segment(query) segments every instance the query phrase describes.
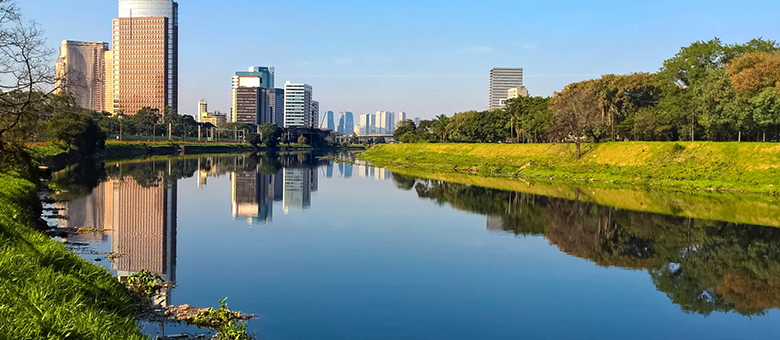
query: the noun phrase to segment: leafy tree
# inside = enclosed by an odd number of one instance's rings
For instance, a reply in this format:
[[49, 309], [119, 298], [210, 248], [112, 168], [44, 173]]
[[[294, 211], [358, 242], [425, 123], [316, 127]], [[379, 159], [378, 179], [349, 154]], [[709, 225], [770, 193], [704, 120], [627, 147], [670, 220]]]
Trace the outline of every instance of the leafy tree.
[[300, 144], [304, 145], [308, 143], [308, 139], [303, 135], [300, 135], [297, 140], [298, 144]]
[[74, 107], [63, 112], [56, 114], [50, 121], [47, 128], [49, 135], [65, 142], [68, 147], [74, 146], [84, 155], [93, 155], [97, 149], [102, 149], [105, 142], [105, 135], [95, 122], [88, 110], [80, 108]]
[[412, 120], [407, 119], [400, 122], [396, 128], [393, 133], [393, 138], [400, 141], [401, 137], [407, 133], [415, 133], [417, 128], [415, 124]]
[[590, 130], [598, 123], [598, 118], [601, 112], [599, 109], [596, 97], [594, 94], [595, 81], [586, 81], [578, 83], [570, 84], [564, 88], [563, 92], [558, 93], [552, 98], [551, 103], [553, 114], [553, 124], [549, 131], [554, 139], [572, 141], [576, 144], [576, 151], [577, 159], [581, 159], [581, 143]]
[[375, 143], [378, 144], [385, 144], [386, 142], [386, 141], [385, 137], [381, 136], [375, 139]]
[[250, 133], [245, 136], [245, 142], [250, 143], [253, 147], [257, 148], [261, 143], [262, 141], [259, 134], [252, 132], [254, 133]]
[[282, 129], [278, 125], [271, 123], [266, 123], [268, 124], [263, 124], [259, 127], [260, 133], [262, 136], [262, 141], [267, 147], [271, 148], [275, 148], [278, 146], [280, 137], [282, 137]]
[[449, 123], [449, 117], [443, 114], [441, 114], [434, 119], [434, 123], [432, 127], [431, 132], [437, 136], [438, 136], [440, 142], [447, 142], [448, 138], [448, 132], [447, 128]]

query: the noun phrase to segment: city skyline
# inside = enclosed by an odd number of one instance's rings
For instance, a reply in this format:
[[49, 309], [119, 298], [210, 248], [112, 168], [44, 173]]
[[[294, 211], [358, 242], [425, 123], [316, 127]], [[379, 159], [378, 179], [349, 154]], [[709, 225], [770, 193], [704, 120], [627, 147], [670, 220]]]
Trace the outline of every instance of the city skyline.
[[[237, 34], [250, 23], [241, 19], [263, 6], [249, 1], [218, 3], [193, 0], [181, 5], [180, 12], [180, 99], [180, 113], [195, 115], [193, 102], [207, 97], [215, 110], [227, 112], [230, 106], [230, 90], [222, 87], [224, 76], [248, 64], [276, 65], [278, 79], [310, 83], [317, 88], [321, 109], [334, 111], [371, 112], [383, 108], [392, 108], [425, 118], [469, 110], [484, 110], [488, 82], [486, 71], [497, 66], [521, 66], [526, 69], [525, 84], [534, 95], [550, 95], [569, 83], [610, 73], [622, 74], [634, 71], [655, 72], [668, 56], [694, 41], [718, 37], [727, 43], [741, 42], [762, 36], [767, 39], [778, 39], [770, 17], [779, 4], [761, 2], [764, 11], [753, 13], [750, 6], [721, 6], [716, 3], [689, 2], [677, 5], [675, 12], [663, 11], [660, 4], [632, 4], [618, 9], [606, 3], [587, 4], [558, 2], [526, 5], [507, 4], [503, 13], [487, 12], [491, 6], [468, 4], [448, 6], [438, 2], [414, 6], [414, 11], [407, 13], [412, 3], [404, 1], [391, 4], [368, 4], [342, 3], [326, 6], [317, 3], [273, 4], [262, 9], [275, 12], [268, 25], [279, 27], [294, 13], [300, 14], [306, 26], [292, 29], [282, 36], [270, 36], [259, 46], [244, 46], [241, 41], [247, 37]], [[81, 0], [63, 12], [50, 10], [63, 6], [53, 0], [20, 3], [23, 14], [41, 23], [51, 48], [56, 48], [62, 40], [111, 41], [110, 20], [116, 16], [116, 1]], [[374, 27], [368, 23], [377, 18], [397, 15], [401, 18], [397, 29]], [[221, 52], [241, 45], [242, 53], [232, 56], [221, 53], [203, 53], [202, 46]], [[230, 30], [217, 28], [216, 21], [235, 21], [239, 27]], [[684, 13], [703, 10], [707, 13], [691, 20]], [[324, 24], [333, 19], [347, 23], [342, 27]], [[514, 23], [522, 17], [522, 29]], [[312, 50], [325, 51], [317, 54], [305, 53]], [[465, 21], [473, 22], [467, 28], [461, 24]], [[512, 30], [522, 32], [513, 39]], [[68, 24], [70, 20], [77, 20], [79, 25]], [[507, 34], [489, 34], [501, 30]], [[616, 20], [602, 20], [608, 16]]]

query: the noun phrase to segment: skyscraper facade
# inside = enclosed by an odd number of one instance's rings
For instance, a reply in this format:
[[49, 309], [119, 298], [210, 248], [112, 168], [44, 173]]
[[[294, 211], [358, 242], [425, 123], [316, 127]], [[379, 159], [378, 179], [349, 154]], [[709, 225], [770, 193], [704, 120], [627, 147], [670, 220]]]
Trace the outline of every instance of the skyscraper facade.
[[354, 124], [353, 113], [351, 112], [346, 112], [344, 116], [345, 118], [345, 130], [347, 134], [351, 134], [354, 129]]
[[398, 112], [397, 115], [397, 119], [395, 127], [397, 128], [400, 122], [404, 121], [408, 119], [406, 112]]
[[360, 115], [359, 126], [360, 126], [359, 135], [366, 135], [375, 133], [376, 117], [374, 114], [365, 113]]
[[112, 21], [112, 77], [113, 84], [106, 84], [112, 93], [112, 101], [109, 112], [116, 113], [134, 114], [143, 107], [162, 109], [170, 105], [175, 111], [178, 107], [178, 3], [172, 0], [119, 0], [119, 16]]
[[333, 131], [335, 131], [335, 127], [334, 112], [332, 111], [329, 111], [325, 112], [325, 123], [323, 127], [328, 130]]
[[311, 111], [312, 89], [311, 85], [300, 83], [292, 83], [288, 81], [285, 85], [284, 90], [285, 95], [284, 118], [284, 123], [283, 127], [311, 127]]
[[523, 68], [494, 68], [490, 70], [489, 97], [489, 110], [504, 108], [507, 97], [508, 90], [514, 87], [523, 86]]
[[204, 100], [206, 99], [202, 99], [198, 101], [198, 106], [197, 117], [196, 117], [198, 122], [201, 122], [201, 118], [208, 113], [208, 105], [207, 101]]
[[240, 86], [249, 87], [275, 88], [275, 82], [274, 77], [275, 69], [271, 67], [251, 66], [247, 71], [241, 71], [235, 72], [232, 81], [233, 88], [236, 88]]
[[105, 55], [109, 47], [108, 43], [102, 42], [88, 42], [64, 40], [60, 48], [60, 52], [56, 67], [56, 88], [58, 92], [66, 91], [72, 95], [77, 105], [92, 110], [100, 112], [105, 110], [106, 98], [106, 74]]
[[319, 102], [317, 101], [313, 101], [312, 99], [311, 104], [311, 115], [309, 127], [316, 128], [318, 128], [320, 124], [319, 119]]
[[346, 134], [345, 125], [345, 115], [342, 115], [339, 120], [339, 123], [337, 128], [337, 132], [340, 134]]
[[232, 106], [232, 121], [237, 123], [252, 124], [258, 125], [269, 119], [269, 117], [261, 117], [260, 110], [264, 105], [263, 102], [263, 98], [260, 87], [239, 87], [233, 89]]
[[391, 134], [394, 130], [395, 122], [394, 113], [387, 111], [378, 111], [375, 116], [375, 133], [380, 134]]
[[264, 109], [261, 110], [261, 116], [266, 116], [270, 117], [270, 121], [267, 123], [273, 123], [283, 127], [284, 121], [284, 90], [277, 88], [263, 88], [261, 91], [264, 97], [263, 102], [265, 104]]

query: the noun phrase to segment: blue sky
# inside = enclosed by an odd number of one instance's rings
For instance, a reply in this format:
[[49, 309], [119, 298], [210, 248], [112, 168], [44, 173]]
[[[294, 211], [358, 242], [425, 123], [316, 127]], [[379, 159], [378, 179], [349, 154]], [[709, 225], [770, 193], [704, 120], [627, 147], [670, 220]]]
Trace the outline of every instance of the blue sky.
[[[607, 1], [407, 1], [322, 1], [180, 0], [180, 113], [194, 113], [199, 98], [209, 100], [210, 110], [229, 111], [232, 72], [254, 65], [276, 67], [276, 86], [281, 87], [286, 80], [311, 84], [322, 111], [374, 112], [379, 110], [406, 111], [410, 117], [427, 117], [487, 107], [488, 72], [491, 67], [524, 67], [525, 83], [532, 95], [549, 95], [571, 82], [597, 77], [603, 74], [655, 71], [681, 48], [695, 41], [719, 37], [726, 43], [743, 42], [755, 37], [779, 40], [780, 28], [777, 19], [780, 1], [645, 1], [629, 2]], [[110, 41], [110, 22], [117, 14], [117, 2], [112, 0], [17, 0], [25, 16], [38, 22], [46, 32], [49, 44], [55, 49], [64, 40]]]

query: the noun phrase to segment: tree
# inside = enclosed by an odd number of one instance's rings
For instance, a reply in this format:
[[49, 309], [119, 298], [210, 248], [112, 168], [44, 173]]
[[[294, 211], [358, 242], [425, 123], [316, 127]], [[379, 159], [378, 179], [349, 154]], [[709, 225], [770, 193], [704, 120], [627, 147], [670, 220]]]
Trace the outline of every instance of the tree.
[[378, 144], [386, 144], [386, 140], [385, 137], [381, 136], [375, 139], [375, 143]]
[[300, 135], [297, 140], [298, 144], [304, 145], [308, 143], [308, 139], [303, 135]]
[[407, 119], [400, 122], [398, 126], [395, 129], [393, 133], [393, 138], [400, 141], [401, 137], [402, 136], [408, 133], [415, 133], [417, 128], [415, 124], [412, 120]]
[[0, 158], [4, 152], [16, 153], [24, 142], [39, 130], [38, 121], [46, 118], [45, 100], [51, 95], [54, 82], [53, 73], [49, 61], [53, 51], [47, 47], [43, 32], [35, 22], [28, 21], [22, 16], [16, 3], [11, 0], [0, 0]]
[[747, 97], [755, 96], [762, 92], [765, 88], [772, 87], [780, 87], [780, 53], [758, 52], [754, 52], [735, 58], [727, 68], [727, 72], [735, 90]]
[[66, 143], [68, 147], [75, 146], [81, 154], [88, 156], [93, 155], [97, 150], [103, 148], [105, 141], [105, 133], [101, 130], [93, 119], [92, 115], [87, 109], [73, 107], [62, 112], [55, 114], [48, 124], [47, 129], [49, 135]]
[[551, 102], [553, 113], [553, 124], [549, 132], [558, 140], [570, 140], [575, 143], [577, 159], [581, 159], [581, 144], [584, 137], [593, 126], [598, 123], [597, 117], [601, 114], [595, 95], [593, 87], [595, 83], [591, 80], [567, 85], [562, 92], [556, 93]]
[[253, 147], [257, 148], [262, 141], [259, 134], [253, 132], [251, 133], [250, 133], [245, 136], [245, 140], [246, 142], [251, 144]]
[[262, 142], [269, 148], [276, 148], [279, 143], [279, 139], [282, 135], [282, 129], [278, 125], [271, 123], [266, 123], [268, 124], [263, 124], [259, 127], [260, 133], [262, 136]]
[[447, 129], [449, 121], [449, 117], [443, 114], [441, 114], [434, 119], [434, 123], [432, 127], [432, 131], [439, 139], [441, 143], [447, 142], [448, 136], [448, 131]]

